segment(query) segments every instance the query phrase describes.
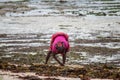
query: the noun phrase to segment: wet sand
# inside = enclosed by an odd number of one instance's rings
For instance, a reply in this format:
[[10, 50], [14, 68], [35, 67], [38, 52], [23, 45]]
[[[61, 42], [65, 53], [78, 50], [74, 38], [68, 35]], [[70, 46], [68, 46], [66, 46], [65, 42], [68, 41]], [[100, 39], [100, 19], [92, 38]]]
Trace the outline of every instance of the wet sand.
[[[45, 60], [45, 59], [48, 49], [51, 35], [56, 32], [58, 31], [62, 31], [68, 33], [70, 39], [70, 43], [71, 47], [70, 51], [67, 55], [67, 59], [66, 64], [67, 65], [71, 64], [80, 66], [81, 65], [85, 66], [85, 65], [89, 66], [89, 68], [85, 67], [85, 69], [89, 72], [85, 74], [88, 76], [84, 78], [108, 78], [112, 79], [114, 78], [118, 78], [119, 70], [117, 73], [116, 69], [119, 69], [119, 59], [120, 61], [119, 54], [120, 49], [119, 42], [120, 38], [119, 37], [120, 32], [119, 25], [120, 18], [118, 17], [94, 17], [96, 18], [90, 17], [62, 17], [56, 17], [52, 16], [44, 17], [46, 16], [41, 16], [39, 17], [1, 17], [0, 28], [0, 37], [1, 41], [0, 42], [1, 58], [0, 58], [3, 63], [8, 62], [13, 64], [26, 65], [31, 65], [32, 63], [36, 63], [43, 64]], [[39, 80], [37, 77], [33, 76], [25, 76], [21, 78], [35, 78]], [[58, 63], [51, 59], [52, 60], [48, 63], [53, 65]], [[77, 73], [71, 77], [75, 78], [74, 77], [76, 76], [82, 79], [84, 77], [80, 77], [84, 75], [81, 75], [77, 76]], [[103, 64], [106, 64], [106, 62], [109, 66], [106, 71], [106, 66], [104, 70]], [[103, 72], [103, 75], [100, 75], [99, 69]], [[113, 69], [112, 73], [108, 71], [111, 71], [111, 66]], [[37, 74], [41, 75], [41, 71]], [[113, 74], [111, 75], [107, 74], [109, 73]], [[108, 75], [104, 76], [102, 76], [106, 74]], [[12, 68], [9, 68], [10, 71]], [[113, 72], [114, 72], [116, 73], [114, 75]], [[23, 70], [20, 71], [24, 71], [24, 68]], [[49, 75], [52, 74], [51, 72]], [[18, 69], [16, 68], [17, 69], [13, 69], [14, 70]]]
[[[8, 54], [8, 58], [13, 52], [14, 54], [18, 53], [23, 54], [39, 54], [44, 53], [43, 56], [45, 56], [47, 52], [49, 46], [50, 40], [51, 35], [56, 32], [60, 31], [68, 33], [71, 47], [71, 51], [69, 53], [71, 54], [76, 53], [75, 55], [80, 56], [76, 58], [78, 62], [77, 63], [81, 62], [83, 63], [89, 63], [93, 61], [106, 63], [104, 62], [108, 61], [118, 63], [119, 63], [120, 43], [119, 45], [120, 39], [119, 35], [120, 29], [119, 25], [120, 18], [118, 17], [95, 17], [91, 16], [85, 17], [60, 17], [62, 16], [57, 17], [51, 16], [45, 17], [39, 16], [41, 17], [1, 17], [0, 28], [0, 37], [1, 41], [0, 42], [1, 52]], [[69, 63], [74, 62], [75, 57], [72, 62], [71, 57], [69, 61]], [[85, 58], [86, 59], [81, 61], [81, 56]], [[72, 57], [74, 55], [68, 55]]]
[[[16, 2], [12, 2], [0, 3], [0, 60], [1, 61], [0, 66], [1, 64], [0, 69], [3, 70], [17, 71], [16, 70], [24, 72], [23, 66], [15, 67], [14, 64], [21, 65], [30, 65], [34, 63], [40, 64], [42, 66], [48, 67], [48, 64], [47, 66], [43, 65], [45, 60], [46, 54], [47, 54], [51, 36], [54, 33], [60, 31], [68, 33], [71, 47], [70, 51], [67, 55], [67, 58], [66, 65], [71, 65], [69, 64], [80, 66], [84, 66], [84, 68], [87, 72], [84, 76], [80, 74], [79, 73], [79, 77], [77, 71], [74, 72], [77, 68], [73, 69], [74, 75], [72, 73], [72, 80], [77, 76], [76, 80], [77, 78], [81, 79], [86, 78], [84, 79], [91, 78], [89, 79], [95, 78], [108, 79], [117, 79], [119, 80], [120, 66], [120, 26], [119, 5], [120, 5], [118, 0], [114, 1], [98, 1], [90, 2], [86, 0], [84, 3], [84, 1], [79, 4], [79, 2], [70, 0], [65, 2], [61, 4], [60, 2], [56, 1], [42, 1]], [[15, 78], [15, 80], [24, 79], [36, 79], [40, 80], [42, 79], [37, 77], [39, 76], [43, 77], [41, 72], [34, 71], [39, 74], [35, 75], [35, 74], [31, 75], [32, 71], [29, 76], [21, 76], [21, 78], [18, 78], [21, 73], [11, 73], [11, 71], [8, 75], [6, 71], [4, 74], [1, 70], [0, 74], [1, 75], [0, 79], [6, 80]], [[49, 65], [56, 65], [59, 63], [56, 63], [52, 58], [50, 62], [49, 60]], [[10, 63], [14, 66], [8, 65], [10, 67], [6, 67], [6, 63]], [[63, 78], [62, 79], [62, 80], [66, 79], [63, 75], [59, 79]], [[68, 74], [70, 73], [69, 70], [72, 67], [68, 67]], [[37, 69], [41, 70], [41, 69], [34, 67], [32, 68]], [[52, 77], [51, 79], [56, 79], [56, 77]], [[52, 76], [53, 73], [48, 74]], [[52, 67], [54, 70], [54, 66], [52, 66]], [[29, 69], [26, 71], [25, 72], [29, 71]], [[67, 78], [67, 80], [69, 80], [69, 78]], [[47, 70], [50, 72], [52, 71]], [[61, 57], [58, 58], [61, 59]], [[13, 76], [16, 75], [18, 76]]]
[[119, 68], [116, 68], [115, 66], [108, 64], [96, 64], [83, 66], [77, 65], [76, 66], [74, 65], [59, 66], [57, 65], [48, 65], [36, 63], [32, 63], [31, 65], [27, 65], [13, 64], [6, 62], [2, 61], [0, 64], [0, 69], [4, 70], [6, 71], [2, 71], [1, 70], [0, 75], [3, 75], [2, 79], [3, 77], [4, 79], [4, 75], [5, 76], [9, 77], [10, 75], [10, 78], [15, 78], [26, 79], [30, 80], [32, 79], [39, 80], [43, 79], [47, 80], [51, 79], [50, 80], [58, 79], [56, 80], [70, 80], [74, 79], [81, 80], [91, 80], [92, 78], [94, 79], [99, 78], [104, 80], [105, 79], [112, 79], [119, 80]]

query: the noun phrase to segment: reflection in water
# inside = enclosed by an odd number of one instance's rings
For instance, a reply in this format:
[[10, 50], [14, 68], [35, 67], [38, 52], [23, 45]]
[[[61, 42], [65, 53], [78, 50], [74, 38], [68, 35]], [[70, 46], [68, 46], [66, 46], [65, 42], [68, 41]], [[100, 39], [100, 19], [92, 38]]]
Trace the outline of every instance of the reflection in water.
[[[96, 63], [110, 63], [115, 64], [119, 66], [120, 64], [119, 65], [120, 60], [119, 62], [120, 58], [120, 54], [112, 54], [112, 56], [107, 54], [102, 54], [104, 55], [98, 54], [93, 54], [86, 52], [79, 52], [80, 58], [82, 59], [77, 58], [69, 61], [71, 62], [79, 64], [83, 64]], [[77, 53], [78, 55], [78, 52]]]

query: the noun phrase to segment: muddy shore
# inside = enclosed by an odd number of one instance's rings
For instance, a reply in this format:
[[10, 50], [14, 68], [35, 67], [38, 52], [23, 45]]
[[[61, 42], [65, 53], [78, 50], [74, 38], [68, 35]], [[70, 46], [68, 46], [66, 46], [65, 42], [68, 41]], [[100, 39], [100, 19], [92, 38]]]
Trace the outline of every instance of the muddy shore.
[[[15, 64], [7, 63], [6, 61], [6, 63], [2, 61], [0, 64], [0, 69], [7, 71], [11, 71], [15, 73], [19, 73], [23, 72], [23, 73], [25, 72], [27, 74], [27, 72], [32, 72], [30, 73], [34, 72], [35, 74], [36, 75], [26, 75], [20, 76], [22, 75], [17, 75], [18, 77], [27, 80], [25, 79], [29, 80], [33, 79], [37, 80], [41, 80], [41, 78], [37, 76], [34, 76], [37, 75], [47, 77], [47, 76], [51, 76], [51, 78], [48, 78], [51, 80], [58, 79], [56, 80], [61, 80], [63, 79], [56, 78], [54, 77], [53, 79], [52, 76], [60, 76], [65, 78], [66, 77], [73, 78], [77, 78], [75, 79], [79, 78], [83, 80], [88, 80], [92, 78], [110, 79], [119, 80], [119, 78], [120, 68], [116, 68], [115, 66], [107, 64], [101, 64], [87, 65], [83, 66], [77, 65], [78, 66], [73, 65], [73, 66], [71, 65], [63, 67], [61, 66], [60, 68], [60, 66], [39, 64], [34, 63], [30, 65], [22, 65], [19, 63], [20, 64]], [[44, 80], [48, 80], [49, 79], [47, 78]], [[3, 75], [5, 75], [4, 73]], [[2, 76], [2, 73], [1, 74]]]
[[[120, 0], [105, 0], [95, 1], [97, 0], [91, 1], [87, 0], [80, 2], [76, 0], [71, 0], [63, 2], [56, 1], [54, 0], [50, 1], [44, 0], [38, 0], [13, 1], [8, 2], [0, 2], [0, 79], [6, 80], [14, 80], [12, 79], [19, 80], [74, 80], [72, 79], [79, 80], [86, 80], [99, 78], [100, 79], [106, 79], [119, 80], [120, 72], [120, 16]], [[71, 48], [67, 55], [66, 66], [59, 66], [55, 60], [51, 58], [47, 66], [44, 64], [46, 56], [48, 51], [50, 40], [52, 34], [59, 31], [68, 33]], [[57, 57], [61, 60], [61, 56]]]

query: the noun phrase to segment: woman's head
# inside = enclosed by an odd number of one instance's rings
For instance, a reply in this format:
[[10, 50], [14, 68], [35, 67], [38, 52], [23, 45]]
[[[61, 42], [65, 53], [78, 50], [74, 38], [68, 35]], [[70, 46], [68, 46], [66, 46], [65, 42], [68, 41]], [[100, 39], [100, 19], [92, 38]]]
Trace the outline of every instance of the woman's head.
[[65, 50], [65, 44], [62, 42], [58, 42], [55, 47], [56, 47], [57, 52], [59, 53], [63, 53]]

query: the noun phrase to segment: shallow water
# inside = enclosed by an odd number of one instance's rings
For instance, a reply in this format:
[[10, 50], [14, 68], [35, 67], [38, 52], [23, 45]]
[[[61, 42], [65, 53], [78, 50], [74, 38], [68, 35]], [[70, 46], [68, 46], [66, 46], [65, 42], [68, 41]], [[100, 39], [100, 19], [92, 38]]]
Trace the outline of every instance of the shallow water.
[[[48, 50], [48, 48], [44, 48], [40, 50], [40, 48], [45, 46], [48, 47], [50, 42], [51, 35], [56, 32], [58, 31], [62, 31], [68, 33], [70, 41], [71, 48], [73, 48], [73, 52], [71, 49], [70, 54], [71, 52], [72, 56], [68, 58], [68, 64], [72, 63], [77, 64], [84, 64], [100, 62], [103, 63], [110, 62], [119, 65], [120, 55], [120, 45], [119, 43], [120, 39], [119, 35], [120, 33], [119, 24], [120, 18], [118, 17], [77, 17], [57, 17], [51, 16], [49, 17], [1, 17], [0, 28], [0, 48], [1, 52], [7, 54], [6, 57], [10, 56], [10, 54], [15, 53], [26, 54], [30, 54], [32, 53], [37, 54], [38, 52], [40, 53], [44, 53], [46, 54]], [[80, 50], [76, 50], [76, 47], [80, 48], [78, 49]], [[76, 58], [75, 56], [77, 55], [78, 57]], [[4, 58], [5, 58], [5, 56], [1, 56]], [[91, 22], [88, 21], [91, 20]], [[86, 50], [83, 49], [86, 48]]]
[[[29, 1], [25, 3], [30, 7], [36, 8], [34, 9], [29, 11], [15, 12], [10, 12], [6, 13], [6, 16], [44, 16], [42, 15], [47, 16], [45, 15], [50, 16], [50, 15], [53, 16], [80, 16], [92, 15], [97, 16], [119, 16], [120, 14], [120, 1], [118, 0], [106, 0], [108, 1], [104, 0], [66, 0], [66, 2], [59, 2], [59, 0], [27, 0]], [[4, 0], [6, 1], [8, 0]], [[9, 0], [11, 1], [13, 0]], [[14, 3], [14, 0], [13, 1]]]

